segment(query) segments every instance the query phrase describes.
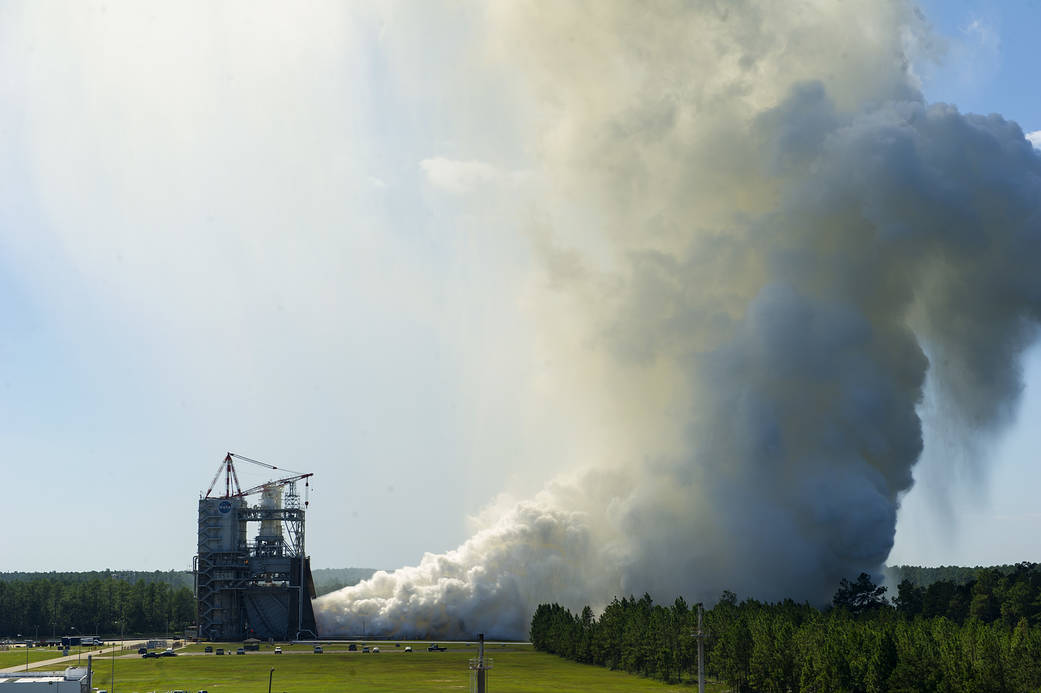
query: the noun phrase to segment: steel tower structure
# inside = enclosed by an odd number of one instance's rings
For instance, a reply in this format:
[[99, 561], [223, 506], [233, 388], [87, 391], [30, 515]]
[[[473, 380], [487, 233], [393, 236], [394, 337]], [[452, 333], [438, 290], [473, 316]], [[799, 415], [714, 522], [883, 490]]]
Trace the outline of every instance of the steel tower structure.
[[[198, 634], [201, 639], [220, 641], [240, 640], [248, 638], [283, 640], [316, 637], [316, 626], [311, 601], [315, 596], [309, 561], [305, 551], [305, 519], [310, 473], [299, 473], [244, 490], [239, 486], [233, 460], [240, 460], [276, 470], [274, 466], [228, 452], [205, 495], [200, 498], [198, 509], [198, 551], [194, 563]], [[225, 493], [218, 497], [211, 494], [223, 472], [225, 479]], [[302, 480], [305, 485], [305, 500], [302, 508], [296, 486]], [[258, 494], [261, 502], [250, 506], [246, 497]], [[255, 534], [250, 533], [250, 523], [259, 526]]]

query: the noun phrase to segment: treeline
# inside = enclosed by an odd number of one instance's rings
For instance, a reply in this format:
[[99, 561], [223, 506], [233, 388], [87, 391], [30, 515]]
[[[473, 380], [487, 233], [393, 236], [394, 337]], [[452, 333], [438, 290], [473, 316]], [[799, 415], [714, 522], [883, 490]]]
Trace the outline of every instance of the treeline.
[[[0, 572], [0, 582], [8, 582], [34, 580], [43, 578], [57, 580], [67, 583], [88, 582], [98, 579], [102, 580], [115, 579], [133, 583], [141, 581], [148, 583], [162, 583], [174, 588], [183, 587], [194, 589], [193, 572], [180, 570], [157, 571], [105, 570], [103, 571], [63, 572]], [[377, 570], [366, 568], [319, 568], [311, 570], [317, 594], [322, 595], [357, 583], [372, 576]]]
[[1024, 618], [1032, 625], [1041, 624], [1041, 565], [1028, 563], [1021, 563], [1014, 566], [1001, 566], [977, 570], [974, 580], [959, 584], [953, 581], [936, 581], [923, 588], [907, 577], [899, 583], [897, 595], [893, 602], [898, 611], [909, 617], [919, 615], [929, 618], [944, 616], [960, 624], [971, 618], [987, 623], [999, 621], [1010, 628]]
[[[813, 691], [951, 693], [990, 691], [1031, 692], [1041, 690], [1041, 567], [1022, 563], [1007, 574], [1001, 568], [980, 570], [976, 579], [963, 585], [941, 581], [924, 588], [905, 580], [892, 603], [865, 573], [855, 581], [842, 581], [831, 606], [823, 610], [788, 600], [772, 604], [749, 600], [740, 603], [727, 591], [713, 608], [704, 612], [706, 672], [738, 692], [793, 693]], [[532, 620], [530, 638], [536, 648], [574, 660], [674, 682], [694, 678], [697, 665], [697, 609], [679, 599], [671, 606], [656, 605], [648, 596], [613, 600], [597, 618], [588, 606], [576, 614], [556, 604], [540, 604]]]
[[139, 580], [133, 583], [112, 577], [83, 579], [76, 578], [39, 577], [30, 579], [0, 581], [0, 636], [32, 635], [41, 638], [75, 633], [88, 634], [118, 634], [124, 629], [127, 635], [181, 631], [194, 622], [195, 603], [192, 590], [183, 586], [172, 586], [164, 582]]
[[916, 586], [925, 587], [937, 582], [951, 582], [957, 584], [964, 584], [975, 580], [980, 570], [997, 571], [1004, 574], [1012, 573], [1017, 569], [1017, 565], [1002, 565], [986, 567], [980, 566], [973, 567], [951, 566], [930, 567], [906, 566], [887, 566], [883, 571], [889, 584], [898, 584], [904, 580], [908, 580]]
[[65, 583], [88, 582], [95, 580], [117, 579], [132, 583], [142, 581], [146, 583], [161, 583], [173, 587], [182, 587], [193, 588], [194, 580], [192, 572], [180, 570], [158, 571], [106, 570], [100, 571], [65, 572], [0, 572], [0, 582], [23, 581], [41, 579], [53, 579]]

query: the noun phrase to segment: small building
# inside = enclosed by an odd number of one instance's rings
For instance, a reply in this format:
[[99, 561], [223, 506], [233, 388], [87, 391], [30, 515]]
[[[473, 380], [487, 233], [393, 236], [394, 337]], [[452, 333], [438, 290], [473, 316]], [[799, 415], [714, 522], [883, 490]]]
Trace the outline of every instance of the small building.
[[0, 693], [90, 693], [91, 689], [89, 668], [84, 667], [69, 667], [62, 671], [39, 671], [6, 673], [0, 672]]

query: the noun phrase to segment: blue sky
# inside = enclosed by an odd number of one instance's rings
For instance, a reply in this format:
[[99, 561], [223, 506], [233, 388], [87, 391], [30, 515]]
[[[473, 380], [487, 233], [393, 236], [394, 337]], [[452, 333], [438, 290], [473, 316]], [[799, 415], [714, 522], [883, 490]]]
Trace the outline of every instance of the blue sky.
[[[567, 426], [542, 408], [528, 293], [529, 250], [518, 235], [486, 233], [529, 212], [485, 182], [499, 175], [524, 183], [531, 144], [514, 135], [522, 106], [492, 72], [475, 72], [468, 90], [452, 82], [452, 67], [468, 60], [466, 37], [477, 22], [466, 6], [392, 5], [349, 11], [337, 3], [307, 5], [288, 23], [277, 4], [183, 3], [161, 9], [83, 4], [60, 9], [30, 3], [0, 2], [0, 470], [4, 471], [7, 531], [0, 541], [0, 570], [188, 569], [195, 549], [195, 504], [227, 450], [315, 474], [308, 546], [316, 566], [396, 567], [456, 546], [468, 536], [468, 520], [500, 492], [533, 494], [570, 453]], [[1028, 360], [1023, 408], [1012, 431], [982, 447], [985, 456], [951, 468], [930, 445], [900, 517], [894, 562], [978, 564], [1036, 559], [1041, 520], [1030, 495], [1041, 483], [1034, 455], [1041, 404], [1041, 356]], [[964, 111], [1000, 113], [1028, 130], [1041, 130], [1041, 94], [1035, 85], [1041, 3], [928, 3], [922, 8], [942, 39], [939, 61], [916, 64], [927, 99], [952, 102]], [[459, 186], [482, 191], [476, 204], [452, 194]], [[242, 468], [244, 485], [268, 478]]]

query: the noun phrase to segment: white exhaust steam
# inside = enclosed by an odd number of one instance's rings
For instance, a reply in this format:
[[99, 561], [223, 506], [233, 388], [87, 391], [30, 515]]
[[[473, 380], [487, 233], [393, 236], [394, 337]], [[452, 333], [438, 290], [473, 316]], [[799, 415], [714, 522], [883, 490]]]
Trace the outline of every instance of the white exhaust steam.
[[553, 600], [573, 608], [630, 593], [712, 600], [725, 588], [762, 598], [827, 599], [840, 579], [881, 566], [893, 545], [897, 509], [923, 447], [919, 407], [926, 377], [955, 426], [970, 434], [1005, 423], [1021, 390], [1019, 358], [1035, 337], [1041, 298], [1041, 160], [1016, 124], [923, 102], [909, 64], [927, 42], [919, 14], [901, 2], [763, 2], [683, 2], [509, 3], [490, 12], [487, 25], [507, 79], [522, 81], [531, 90], [545, 189], [555, 192], [542, 202], [549, 221], [534, 237], [553, 280], [541, 308], [558, 368], [589, 393], [588, 405], [605, 410], [604, 435], [623, 442], [576, 477], [554, 482], [535, 498], [507, 509], [459, 548], [318, 599], [315, 607], [321, 632], [443, 637], [524, 637], [534, 605]]

